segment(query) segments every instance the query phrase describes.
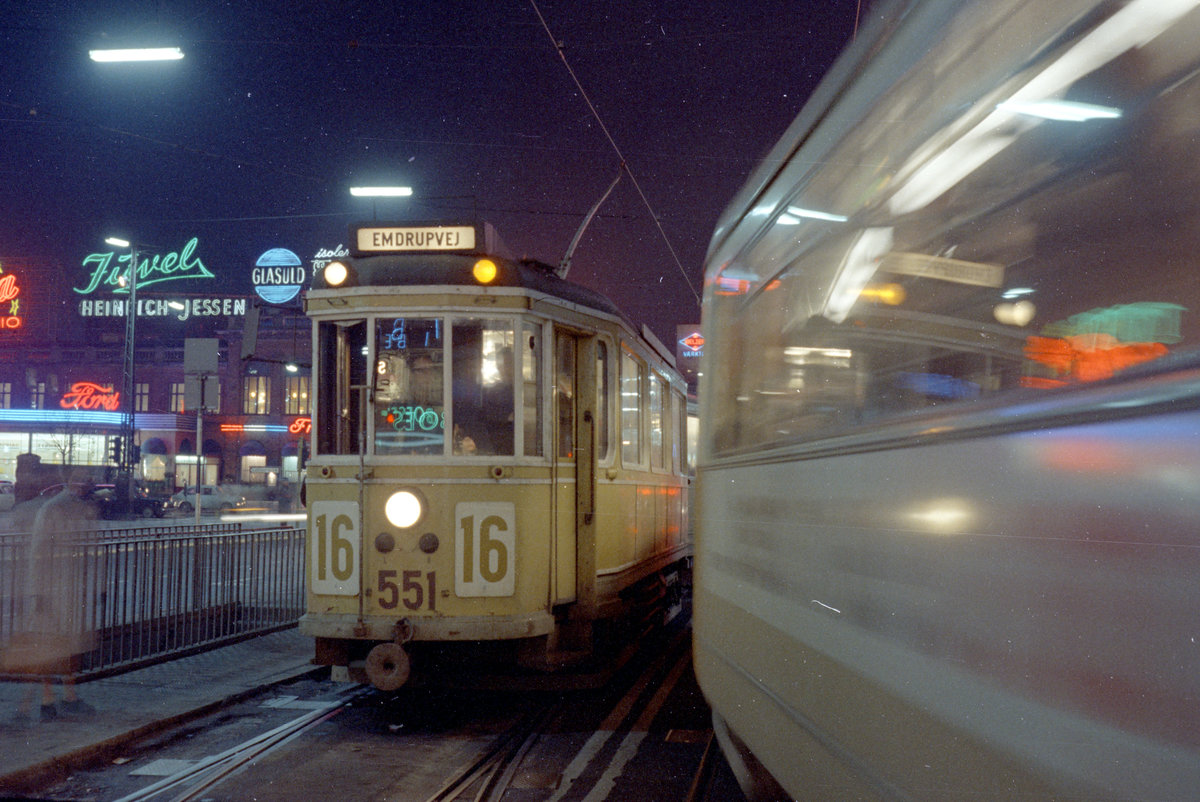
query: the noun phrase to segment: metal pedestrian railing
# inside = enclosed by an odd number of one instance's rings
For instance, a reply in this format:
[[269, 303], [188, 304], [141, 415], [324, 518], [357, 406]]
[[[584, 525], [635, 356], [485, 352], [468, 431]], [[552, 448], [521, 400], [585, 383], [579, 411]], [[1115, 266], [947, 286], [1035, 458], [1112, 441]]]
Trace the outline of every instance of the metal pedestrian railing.
[[296, 624], [304, 607], [304, 530], [290, 527], [246, 530], [175, 529], [147, 534], [146, 530], [100, 531], [55, 534], [52, 547], [37, 547], [29, 533], [0, 534], [0, 679], [27, 679], [32, 675], [72, 673], [81, 680], [104, 676]]

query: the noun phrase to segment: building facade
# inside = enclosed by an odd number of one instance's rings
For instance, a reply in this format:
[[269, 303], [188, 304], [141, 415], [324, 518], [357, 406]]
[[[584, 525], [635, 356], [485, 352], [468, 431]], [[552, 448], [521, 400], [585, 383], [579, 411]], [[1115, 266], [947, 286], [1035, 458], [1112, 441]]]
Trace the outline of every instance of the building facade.
[[[128, 303], [131, 254], [112, 251], [88, 255], [76, 266], [41, 264], [34, 260], [0, 256], [0, 426], [0, 479], [15, 480], [18, 454], [36, 454], [43, 465], [90, 466], [98, 471], [114, 469], [130, 401], [125, 396], [127, 336], [133, 330], [132, 367], [135, 476], [166, 491], [196, 483], [198, 469], [206, 484], [234, 483], [272, 486], [297, 480], [307, 452], [310, 424], [311, 328], [302, 310], [302, 285], [311, 271], [289, 252], [264, 254], [254, 272], [254, 288], [246, 294], [214, 293], [211, 288], [233, 285], [205, 265], [195, 239], [175, 251], [138, 257], [136, 304]], [[191, 338], [216, 340], [219, 354], [216, 375], [206, 378], [205, 409], [189, 381], [184, 360], [185, 344]]]

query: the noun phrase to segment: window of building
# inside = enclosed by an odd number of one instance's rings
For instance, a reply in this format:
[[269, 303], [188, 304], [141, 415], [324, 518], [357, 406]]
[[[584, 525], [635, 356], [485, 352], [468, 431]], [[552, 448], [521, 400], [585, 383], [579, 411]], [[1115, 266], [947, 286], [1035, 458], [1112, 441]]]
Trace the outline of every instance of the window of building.
[[290, 375], [286, 377], [285, 390], [285, 414], [292, 415], [310, 415], [310, 376]]
[[38, 382], [30, 387], [30, 409], [45, 409], [45, 403], [46, 386], [45, 382]]
[[135, 388], [135, 412], [149, 412], [150, 383], [136, 383]]
[[245, 484], [266, 484], [271, 475], [264, 470], [266, 466], [266, 455], [243, 455], [241, 458], [240, 481]]
[[11, 408], [12, 398], [12, 382], [0, 382], [0, 409], [7, 409]]
[[174, 413], [181, 414], [185, 411], [186, 386], [184, 382], [173, 382], [170, 386], [170, 395], [169, 410]]
[[251, 415], [263, 415], [268, 414], [270, 407], [270, 381], [268, 376], [250, 375], [243, 378], [243, 413]]

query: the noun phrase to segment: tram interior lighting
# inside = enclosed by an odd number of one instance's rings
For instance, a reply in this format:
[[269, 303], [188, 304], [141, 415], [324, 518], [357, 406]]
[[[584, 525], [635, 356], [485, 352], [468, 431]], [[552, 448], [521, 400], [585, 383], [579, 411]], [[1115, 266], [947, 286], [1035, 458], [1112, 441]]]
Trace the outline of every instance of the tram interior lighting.
[[345, 283], [349, 276], [349, 271], [347, 267], [343, 262], [338, 261], [334, 261], [327, 264], [323, 272], [324, 278], [327, 285], [335, 287], [340, 286]]
[[844, 215], [830, 213], [793, 206], [789, 206], [786, 213], [779, 216], [778, 223], [786, 225], [796, 225], [804, 218], [832, 222], [847, 222], [849, 218]]
[[417, 524], [423, 516], [424, 510], [424, 505], [420, 497], [414, 492], [410, 490], [401, 490], [392, 494], [385, 503], [385, 515], [390, 523], [399, 528], [409, 528]]
[[878, 268], [879, 260], [892, 249], [893, 235], [890, 227], [864, 229], [848, 251], [830, 290], [823, 313], [825, 317], [836, 323], [842, 323]]
[[488, 259], [481, 259], [475, 263], [472, 273], [474, 278], [481, 284], [487, 284], [491, 282], [496, 278], [498, 271], [496, 264], [492, 261]]
[[1117, 119], [1123, 115], [1120, 109], [1092, 104], [1051, 99], [1036, 101], [1009, 101], [998, 104], [998, 109], [1054, 121], [1077, 122], [1084, 122], [1097, 119]]

